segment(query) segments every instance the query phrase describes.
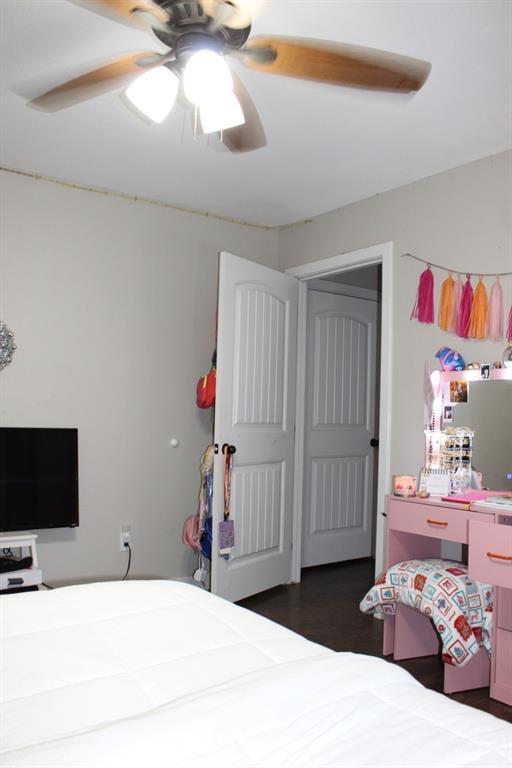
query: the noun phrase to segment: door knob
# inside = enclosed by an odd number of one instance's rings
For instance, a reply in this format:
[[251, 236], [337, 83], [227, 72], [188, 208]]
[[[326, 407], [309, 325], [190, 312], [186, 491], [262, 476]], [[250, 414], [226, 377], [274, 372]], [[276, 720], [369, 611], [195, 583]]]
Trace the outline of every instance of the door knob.
[[375, 438], [370, 439], [370, 443], [371, 447], [378, 448], [379, 446], [379, 439]]

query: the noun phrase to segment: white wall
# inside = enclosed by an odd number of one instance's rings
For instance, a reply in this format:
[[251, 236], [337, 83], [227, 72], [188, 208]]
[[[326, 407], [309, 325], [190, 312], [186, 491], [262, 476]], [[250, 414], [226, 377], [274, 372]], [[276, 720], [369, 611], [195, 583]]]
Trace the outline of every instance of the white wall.
[[[205, 217], [64, 187], [3, 172], [0, 176], [0, 317], [13, 329], [18, 347], [13, 363], [0, 374], [0, 423], [5, 426], [46, 426], [79, 427], [80, 528], [40, 532], [40, 558], [47, 582], [116, 577], [124, 571], [127, 555], [119, 552], [120, 525], [131, 524], [133, 531], [133, 575], [177, 577], [189, 574], [194, 560], [181, 543], [182, 520], [196, 509], [199, 480], [198, 461], [210, 439], [210, 414], [195, 407], [195, 384], [200, 375], [208, 369], [214, 338], [218, 251], [224, 249], [272, 266], [277, 262], [277, 233], [233, 224]], [[168, 447], [171, 435], [181, 440], [178, 450]]]
[[[437, 368], [434, 356], [441, 345], [452, 346], [461, 351], [467, 360], [492, 361], [500, 357], [505, 345], [500, 343], [465, 341], [442, 332], [436, 325], [425, 326], [409, 320], [422, 264], [398, 256], [407, 251], [434, 262], [473, 272], [512, 271], [512, 151], [481, 160], [320, 216], [307, 223], [282, 228], [279, 239], [280, 265], [282, 269], [386, 241], [393, 241], [395, 246], [394, 331], [395, 352], [393, 383], [392, 472], [416, 474], [423, 460], [423, 373], [425, 360]], [[503, 281], [508, 312], [512, 298], [512, 277]], [[444, 274], [435, 270], [437, 299]]]

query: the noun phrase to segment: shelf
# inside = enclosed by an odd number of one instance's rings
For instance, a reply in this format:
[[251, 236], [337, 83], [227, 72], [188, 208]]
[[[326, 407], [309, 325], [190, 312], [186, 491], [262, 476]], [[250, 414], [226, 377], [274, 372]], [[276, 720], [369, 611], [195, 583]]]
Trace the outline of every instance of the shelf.
[[434, 371], [432, 375], [439, 373], [439, 381], [449, 382], [452, 381], [490, 381], [495, 380], [512, 381], [512, 368], [503, 368], [501, 369], [490, 369], [490, 375], [489, 379], [482, 379], [479, 369], [459, 371]]
[[[37, 534], [29, 531], [25, 532], [6, 532], [0, 533], [0, 547], [5, 546], [4, 541], [19, 542], [21, 547], [23, 542], [34, 541], [37, 539]], [[15, 544], [11, 545], [15, 547]]]

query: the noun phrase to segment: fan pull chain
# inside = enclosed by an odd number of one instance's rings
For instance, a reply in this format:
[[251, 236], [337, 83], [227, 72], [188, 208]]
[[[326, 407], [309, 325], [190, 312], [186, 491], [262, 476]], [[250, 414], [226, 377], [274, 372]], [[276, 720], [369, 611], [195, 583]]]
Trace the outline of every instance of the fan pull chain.
[[185, 131], [186, 115], [185, 110], [183, 110], [182, 127], [181, 144], [183, 145], [185, 141]]

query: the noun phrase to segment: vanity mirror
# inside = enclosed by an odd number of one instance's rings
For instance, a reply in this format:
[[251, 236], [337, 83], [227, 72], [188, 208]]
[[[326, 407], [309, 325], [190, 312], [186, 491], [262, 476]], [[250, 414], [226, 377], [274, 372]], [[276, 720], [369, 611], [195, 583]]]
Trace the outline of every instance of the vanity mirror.
[[467, 427], [474, 433], [473, 442], [473, 468], [482, 473], [484, 486], [497, 490], [512, 490], [512, 381], [497, 380], [493, 381], [472, 381], [469, 386], [468, 402], [455, 405], [452, 410], [452, 427]]
[[[444, 478], [454, 493], [464, 491], [475, 478], [471, 476], [470, 468], [481, 474], [481, 486], [496, 491], [512, 491], [512, 369], [499, 369], [483, 366], [478, 369], [459, 371], [434, 371], [430, 376], [432, 389], [430, 414], [431, 418], [426, 433], [425, 469], [432, 475]], [[485, 376], [481, 372], [486, 367]]]

